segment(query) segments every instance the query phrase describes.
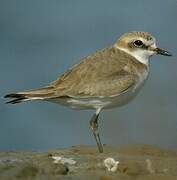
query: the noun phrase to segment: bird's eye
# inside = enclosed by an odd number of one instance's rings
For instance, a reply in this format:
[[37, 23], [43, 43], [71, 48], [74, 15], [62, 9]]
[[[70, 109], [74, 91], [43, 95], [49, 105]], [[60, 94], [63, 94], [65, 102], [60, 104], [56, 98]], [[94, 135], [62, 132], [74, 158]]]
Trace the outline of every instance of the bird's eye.
[[134, 46], [139, 47], [140, 47], [144, 44], [143, 43], [141, 40], [137, 40], [133, 42]]

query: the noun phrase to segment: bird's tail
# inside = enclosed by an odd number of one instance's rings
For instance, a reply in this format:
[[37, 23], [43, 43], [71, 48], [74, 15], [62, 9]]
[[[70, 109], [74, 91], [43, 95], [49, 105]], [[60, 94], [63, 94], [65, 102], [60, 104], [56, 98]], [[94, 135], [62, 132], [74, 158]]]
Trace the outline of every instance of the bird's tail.
[[9, 98], [13, 99], [5, 103], [9, 103], [14, 104], [26, 101], [33, 100], [43, 100], [48, 98], [52, 96], [54, 92], [53, 91], [53, 87], [51, 86], [47, 86], [49, 87], [46, 87], [38, 89], [28, 91], [13, 93], [5, 95], [4, 98]]

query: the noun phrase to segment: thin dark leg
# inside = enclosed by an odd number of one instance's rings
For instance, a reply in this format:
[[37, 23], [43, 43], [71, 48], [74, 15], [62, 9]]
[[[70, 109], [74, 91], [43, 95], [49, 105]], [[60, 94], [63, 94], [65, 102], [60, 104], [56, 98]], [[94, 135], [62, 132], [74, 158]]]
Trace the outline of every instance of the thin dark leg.
[[102, 153], [103, 152], [103, 148], [99, 134], [98, 127], [98, 119], [100, 111], [101, 110], [99, 110], [95, 112], [90, 121], [90, 126], [92, 130], [93, 134], [97, 144], [99, 152]]

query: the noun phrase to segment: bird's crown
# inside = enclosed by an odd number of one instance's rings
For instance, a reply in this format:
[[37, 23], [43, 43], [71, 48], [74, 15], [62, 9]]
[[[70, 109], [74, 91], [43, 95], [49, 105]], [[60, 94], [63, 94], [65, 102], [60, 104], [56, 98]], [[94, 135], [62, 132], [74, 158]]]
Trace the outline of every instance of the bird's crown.
[[140, 31], [131, 31], [133, 32], [129, 32], [124, 34], [120, 37], [116, 43], [116, 46], [121, 47], [125, 47], [133, 50], [135, 48], [144, 47], [144, 48], [153, 44], [155, 44], [155, 38], [153, 36], [146, 32]]

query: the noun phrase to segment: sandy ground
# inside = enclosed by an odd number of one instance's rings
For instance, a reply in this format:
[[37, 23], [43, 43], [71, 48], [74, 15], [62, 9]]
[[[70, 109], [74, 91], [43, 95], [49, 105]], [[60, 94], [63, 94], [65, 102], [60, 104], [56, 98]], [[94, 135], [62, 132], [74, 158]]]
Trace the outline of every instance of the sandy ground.
[[[68, 149], [62, 149], [52, 150], [48, 152], [0, 152], [0, 180], [15, 180], [19, 179], [28, 180], [34, 179], [35, 180], [101, 180], [177, 180], [177, 152], [166, 150], [150, 145], [136, 144], [138, 145], [131, 145], [120, 147], [112, 147], [105, 145], [104, 148], [104, 153], [101, 154], [97, 152], [97, 148], [89, 146], [74, 146]], [[108, 158], [114, 158], [112, 159], [116, 161], [110, 165], [110, 159], [108, 159], [106, 163], [103, 161]]]

